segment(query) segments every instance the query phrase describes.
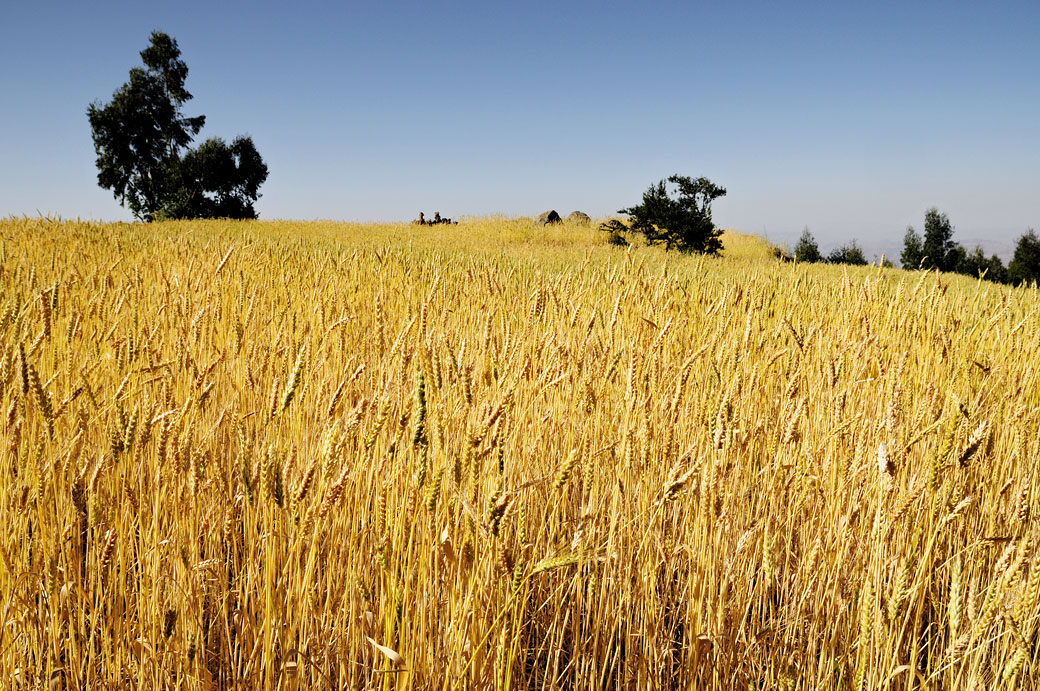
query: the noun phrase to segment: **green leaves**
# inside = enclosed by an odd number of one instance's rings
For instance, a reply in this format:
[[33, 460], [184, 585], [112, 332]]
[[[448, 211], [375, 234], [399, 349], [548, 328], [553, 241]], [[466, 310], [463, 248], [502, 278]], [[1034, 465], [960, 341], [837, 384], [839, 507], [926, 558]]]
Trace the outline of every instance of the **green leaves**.
[[209, 138], [195, 149], [187, 151], [182, 158], [170, 162], [166, 170], [170, 182], [168, 195], [160, 214], [161, 218], [256, 218], [253, 202], [259, 197], [259, 187], [267, 178], [268, 168], [256, 150], [251, 138], [239, 136], [230, 146], [221, 138]]
[[904, 238], [904, 248], [900, 257], [902, 268], [909, 270], [916, 270], [921, 266], [924, 256], [923, 241], [920, 235], [916, 232], [912, 226], [908, 226]]
[[794, 256], [797, 261], [808, 263], [815, 263], [822, 262], [824, 258], [821, 253], [817, 242], [807, 226], [806, 225], [794, 250]]
[[942, 271], [955, 271], [959, 259], [958, 252], [959, 246], [953, 239], [953, 228], [947, 215], [941, 212], [935, 206], [926, 211], [924, 229], [922, 269], [938, 269]]
[[103, 188], [112, 190], [116, 198], [139, 219], [220, 217], [237, 218], [256, 218], [253, 202], [259, 197], [259, 188], [267, 178], [268, 170], [249, 137], [239, 137], [229, 146], [220, 138], [209, 139], [196, 149], [185, 151], [205, 124], [205, 116], [185, 117], [180, 107], [193, 96], [184, 88], [189, 67], [181, 59], [177, 42], [163, 32], [151, 33], [149, 46], [140, 53], [144, 66], [130, 69], [130, 79], [115, 92], [110, 103], [92, 102], [87, 111], [97, 158], [98, 184]]
[[[642, 233], [650, 244], [664, 244], [667, 249], [676, 249], [682, 252], [697, 252], [716, 254], [723, 248], [719, 237], [722, 231], [713, 225], [710, 206], [712, 201], [726, 194], [726, 190], [703, 177], [695, 180], [685, 176], [674, 175], [651, 186], [643, 195], [643, 204], [618, 211], [632, 218], [627, 230]], [[610, 228], [605, 224], [600, 228], [617, 235], [621, 222], [615, 222]], [[677, 193], [675, 197], [670, 196], [667, 182], [675, 186]]]
[[868, 263], [862, 250], [858, 245], [854, 239], [850, 243], [841, 246], [833, 250], [827, 257], [827, 262], [833, 264], [864, 265]]
[[1034, 230], [1030, 230], [1019, 238], [1013, 257], [1008, 266], [1008, 280], [1015, 283], [1034, 281], [1040, 281], [1040, 240]]

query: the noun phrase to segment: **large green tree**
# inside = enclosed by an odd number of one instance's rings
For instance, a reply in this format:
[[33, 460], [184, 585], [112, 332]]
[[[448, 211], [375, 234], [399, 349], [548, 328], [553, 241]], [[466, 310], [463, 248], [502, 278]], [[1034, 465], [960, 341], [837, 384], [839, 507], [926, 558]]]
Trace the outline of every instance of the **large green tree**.
[[[695, 179], [685, 176], [674, 175], [650, 187], [643, 195], [643, 204], [619, 210], [631, 218], [627, 226], [619, 221], [605, 224], [600, 228], [616, 234], [622, 229], [644, 234], [649, 244], [663, 244], [666, 249], [675, 249], [687, 253], [694, 252], [716, 254], [723, 248], [719, 237], [722, 231], [714, 226], [711, 213], [711, 202], [726, 194], [726, 190], [703, 177]], [[667, 188], [669, 183], [674, 186], [676, 194], [672, 196]]]
[[256, 218], [254, 203], [259, 196], [259, 187], [267, 178], [268, 170], [249, 137], [237, 137], [230, 147], [220, 139], [209, 139], [194, 150], [188, 148], [205, 123], [205, 116], [186, 117], [181, 108], [193, 96], [184, 88], [188, 70], [175, 39], [162, 32], [151, 33], [149, 45], [140, 54], [144, 66], [130, 69], [130, 79], [117, 90], [108, 104], [93, 102], [87, 109], [97, 160], [99, 186], [112, 191], [117, 200], [140, 220], [150, 221], [159, 218], [225, 216], [235, 218]]

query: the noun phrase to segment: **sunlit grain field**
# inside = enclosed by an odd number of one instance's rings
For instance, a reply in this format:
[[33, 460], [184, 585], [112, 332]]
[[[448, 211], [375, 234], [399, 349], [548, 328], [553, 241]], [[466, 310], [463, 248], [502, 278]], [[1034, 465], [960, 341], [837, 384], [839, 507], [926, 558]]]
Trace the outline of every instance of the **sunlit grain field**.
[[779, 263], [759, 239], [727, 233], [724, 258], [684, 257], [645, 247], [615, 248], [593, 228], [570, 225], [540, 229], [523, 220], [471, 220], [446, 228], [279, 222], [187, 222], [126, 226], [11, 218], [0, 222], [0, 683], [11, 689], [698, 688], [742, 689], [1037, 688], [1040, 620], [1040, 483], [1040, 295], [965, 278], [875, 268], [833, 268]]

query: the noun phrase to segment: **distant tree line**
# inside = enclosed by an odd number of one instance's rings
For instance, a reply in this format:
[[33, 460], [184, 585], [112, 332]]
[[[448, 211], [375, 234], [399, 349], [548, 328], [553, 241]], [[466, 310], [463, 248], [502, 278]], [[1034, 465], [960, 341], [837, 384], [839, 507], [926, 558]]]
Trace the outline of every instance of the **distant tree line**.
[[[999, 283], [1016, 284], [1040, 281], [1040, 240], [1034, 230], [1030, 229], [1018, 239], [1013, 258], [1006, 267], [996, 254], [987, 257], [980, 245], [969, 251], [953, 239], [953, 228], [947, 215], [934, 207], [926, 211], [923, 236], [917, 233], [912, 226], [907, 228], [900, 260], [902, 268], [910, 270], [920, 269], [959, 273]], [[838, 248], [824, 256], [811, 232], [806, 227], [794, 249], [794, 258], [800, 262], [863, 265], [868, 263], [862, 251], [854, 241]]]
[[[703, 177], [695, 179], [686, 176], [674, 175], [651, 186], [644, 192], [641, 204], [618, 210], [629, 218], [627, 222], [614, 218], [600, 225], [600, 229], [607, 232], [612, 244], [627, 245], [629, 234], [642, 234], [649, 244], [661, 244], [667, 249], [688, 253], [717, 254], [722, 249], [721, 230], [714, 225], [711, 214], [711, 203], [726, 194], [726, 190]], [[959, 273], [1000, 283], [1013, 284], [1040, 282], [1040, 239], [1032, 228], [1019, 238], [1012, 261], [1005, 267], [998, 255], [986, 256], [980, 245], [969, 251], [953, 239], [953, 227], [947, 215], [933, 206], [925, 214], [923, 237], [910, 226], [905, 232], [903, 250], [900, 257], [902, 268], [912, 270], [920, 269]], [[807, 226], [793, 249], [793, 258], [799, 262], [856, 265], [865, 265], [869, 263], [861, 247], [853, 240], [836, 248], [824, 255]], [[786, 252], [778, 249], [777, 256], [790, 260]], [[893, 263], [883, 258], [883, 265], [891, 267]]]
[[806, 226], [794, 250], [794, 258], [800, 262], [811, 263], [822, 263], [860, 265], [865, 265], [869, 263], [860, 247], [855, 240], [832, 250], [828, 255], [824, 256], [821, 251], [817, 242]]

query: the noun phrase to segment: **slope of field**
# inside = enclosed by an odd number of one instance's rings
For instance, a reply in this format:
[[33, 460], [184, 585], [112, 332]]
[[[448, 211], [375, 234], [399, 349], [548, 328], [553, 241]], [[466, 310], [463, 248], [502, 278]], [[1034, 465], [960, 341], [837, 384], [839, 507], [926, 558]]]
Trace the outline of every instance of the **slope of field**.
[[1037, 292], [936, 274], [781, 264], [758, 239], [728, 233], [726, 258], [685, 257], [646, 247], [615, 248], [593, 229], [569, 225], [544, 229], [516, 220], [472, 220], [447, 228], [280, 222], [187, 222], [129, 226], [11, 219], [0, 221], [0, 674], [14, 688], [746, 688], [1036, 688], [1039, 612], [1040, 311]]

